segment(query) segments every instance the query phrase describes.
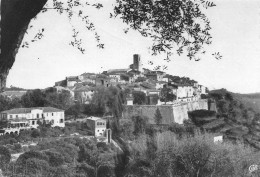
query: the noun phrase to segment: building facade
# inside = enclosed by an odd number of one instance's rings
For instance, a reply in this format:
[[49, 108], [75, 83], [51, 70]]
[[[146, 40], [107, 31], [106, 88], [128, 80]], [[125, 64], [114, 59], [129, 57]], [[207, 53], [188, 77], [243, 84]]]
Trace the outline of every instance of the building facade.
[[58, 126], [59, 127], [65, 127], [64, 114], [64, 110], [58, 109], [51, 107], [34, 107], [32, 108], [19, 108], [3, 111], [0, 114], [0, 121], [2, 122], [6, 122], [6, 126], [1, 128], [1, 133], [18, 133], [21, 131], [19, 130], [28, 129], [33, 129], [38, 127], [38, 121], [45, 121], [47, 124], [50, 123], [52, 124], [52, 127]]
[[106, 128], [106, 120], [103, 119], [98, 117], [88, 117], [87, 120], [87, 125], [94, 134], [95, 137], [105, 136]]

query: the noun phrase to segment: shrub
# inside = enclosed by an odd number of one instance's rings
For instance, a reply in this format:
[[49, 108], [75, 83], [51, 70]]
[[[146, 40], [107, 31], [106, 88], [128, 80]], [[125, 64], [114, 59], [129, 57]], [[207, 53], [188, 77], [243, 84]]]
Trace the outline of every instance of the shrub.
[[134, 123], [134, 130], [133, 134], [136, 135], [138, 135], [144, 133], [147, 125], [148, 123], [148, 118], [143, 116], [137, 115], [133, 116], [132, 115], [132, 120]]
[[35, 129], [31, 132], [31, 136], [34, 138], [36, 138], [40, 136], [40, 131], [37, 129]]
[[11, 159], [11, 155], [9, 150], [5, 147], [4, 146], [0, 146], [0, 169], [4, 170], [9, 163]]
[[[131, 151], [133, 161], [128, 165], [129, 168], [127, 172], [129, 176], [133, 175], [140, 176], [162, 176], [166, 177], [177, 176], [191, 176], [189, 177], [198, 176], [204, 177], [219, 176], [234, 176], [238, 177], [247, 176], [249, 171], [248, 170], [249, 166], [253, 164], [258, 164], [260, 156], [259, 152], [255, 151], [241, 143], [232, 144], [227, 142], [221, 143], [213, 143], [213, 135], [207, 134], [197, 134], [193, 137], [184, 137], [181, 139], [177, 139], [174, 133], [168, 132], [160, 133], [155, 137], [155, 144], [154, 144], [152, 154], [156, 154], [154, 160], [151, 156], [151, 153], [145, 153], [149, 148], [149, 142], [147, 145], [147, 138], [144, 137], [133, 142]], [[254, 173], [260, 172], [258, 171]]]
[[[49, 157], [44, 154], [38, 151], [29, 151], [27, 152], [26, 152], [19, 156], [19, 157], [16, 162], [16, 164], [18, 172], [21, 172], [25, 170], [27, 164], [26, 163], [28, 159], [37, 159], [42, 160], [47, 162], [45, 163], [47, 163], [49, 159], [47, 158]], [[33, 161], [32, 163], [34, 163]]]
[[48, 173], [50, 169], [50, 167], [47, 161], [35, 158], [30, 158], [26, 160], [26, 171], [27, 175], [32, 177], [37, 176], [47, 176]]
[[56, 152], [49, 151], [45, 151], [44, 154], [48, 156], [49, 161], [48, 161], [50, 166], [54, 167], [61, 166], [63, 163], [64, 165], [64, 158], [60, 153]]

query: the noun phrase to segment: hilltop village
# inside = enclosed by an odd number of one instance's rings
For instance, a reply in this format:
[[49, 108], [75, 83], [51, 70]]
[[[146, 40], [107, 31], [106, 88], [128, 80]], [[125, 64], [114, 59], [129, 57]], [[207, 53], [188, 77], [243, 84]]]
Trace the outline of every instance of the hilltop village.
[[[98, 73], [84, 73], [78, 76], [69, 76], [60, 81], [56, 82], [54, 86], [43, 89], [26, 90], [12, 87], [0, 94], [0, 158], [5, 157], [5, 167], [0, 170], [6, 176], [28, 174], [36, 177], [39, 173], [43, 176], [63, 176], [68, 173], [68, 176], [77, 176], [74, 174], [84, 174], [80, 176], [99, 176], [97, 174], [110, 174], [107, 176], [123, 176], [137, 172], [139, 176], [145, 176], [144, 168], [161, 165], [156, 163], [162, 154], [162, 160], [168, 159], [162, 153], [159, 157], [157, 153], [173, 152], [172, 157], [182, 156], [186, 158], [188, 163], [193, 158], [193, 163], [207, 159], [209, 155], [203, 152], [214, 154], [210, 157], [216, 157], [215, 152], [225, 152], [233, 158], [232, 153], [240, 149], [240, 145], [234, 143], [239, 142], [246, 143], [253, 147], [260, 149], [259, 139], [260, 115], [247, 108], [233, 95], [225, 90], [208, 91], [206, 87], [198, 84], [198, 82], [185, 77], [174, 76], [162, 71], [153, 71], [142, 67], [140, 55], [134, 54], [133, 63], [126, 69], [112, 69]], [[183, 160], [177, 162], [175, 158], [169, 158], [173, 160], [162, 164], [168, 164], [172, 163], [176, 166], [183, 164]], [[242, 149], [241, 152], [252, 153], [251, 149]], [[131, 159], [137, 159], [133, 166], [128, 165], [132, 163]], [[207, 163], [212, 165], [212, 160], [208, 158]], [[191, 172], [188, 177], [198, 173]], [[215, 164], [211, 170], [215, 172]], [[243, 158], [247, 155], [241, 153]], [[257, 160], [260, 158], [254, 154]], [[222, 154], [218, 154], [222, 158]]]
[[[132, 91], [140, 91], [146, 94], [147, 100], [147, 105], [151, 105], [174, 104], [182, 102], [187, 102], [196, 101], [200, 100], [201, 96], [207, 94], [207, 89], [204, 85], [199, 85], [198, 82], [187, 77], [172, 76], [163, 71], [155, 71], [144, 68], [142, 68], [142, 63], [140, 55], [134, 53], [133, 58], [133, 63], [128, 68], [122, 69], [112, 69], [105, 71], [100, 74], [94, 73], [84, 73], [78, 76], [67, 76], [64, 80], [56, 82], [54, 87], [59, 91], [64, 89], [70, 91], [74, 98], [76, 102], [82, 103], [86, 104], [90, 102], [94, 93], [96, 88], [100, 86], [108, 87], [120, 85], [121, 88], [126, 89], [130, 89], [132, 93]], [[163, 94], [162, 91], [165, 87], [165, 92], [169, 92], [168, 95], [173, 95], [172, 98], [166, 99], [168, 98], [162, 99]], [[129, 106], [134, 103], [131, 103], [132, 96], [133, 95], [129, 94], [128, 101]]]
[[[214, 106], [208, 104], [208, 100], [202, 98], [205, 98], [208, 90], [205, 86], [199, 85], [197, 81], [184, 77], [174, 76], [170, 75], [163, 71], [156, 71], [147, 69], [142, 67], [142, 63], [140, 55], [134, 53], [133, 58], [133, 62], [127, 69], [112, 69], [98, 73], [84, 73], [78, 76], [67, 76], [64, 80], [56, 82], [54, 86], [43, 90], [43, 91], [60, 93], [65, 91], [69, 94], [73, 104], [77, 104], [86, 105], [90, 104], [95, 93], [97, 93], [99, 88], [108, 88], [111, 86], [118, 87], [122, 90], [127, 91], [122, 118], [129, 119], [135, 115], [139, 115], [147, 117], [150, 124], [155, 124], [154, 116], [158, 108], [162, 117], [161, 124], [168, 125], [174, 123], [183, 124], [184, 120], [188, 120], [188, 112], [196, 110], [215, 110]], [[21, 129], [33, 129], [38, 127], [37, 121], [43, 119], [48, 123], [52, 123], [52, 127], [65, 127], [65, 122], [71, 120], [66, 120], [66, 116], [63, 110], [59, 107], [53, 107], [40, 105], [41, 107], [33, 105], [29, 108], [17, 108], [1, 111], [0, 116], [1, 120], [8, 120], [9, 122], [8, 126], [3, 127], [0, 131], [1, 134], [20, 133]], [[27, 92], [27, 90], [7, 90], [1, 94], [11, 99], [24, 96]], [[104, 118], [102, 115], [99, 119]]]

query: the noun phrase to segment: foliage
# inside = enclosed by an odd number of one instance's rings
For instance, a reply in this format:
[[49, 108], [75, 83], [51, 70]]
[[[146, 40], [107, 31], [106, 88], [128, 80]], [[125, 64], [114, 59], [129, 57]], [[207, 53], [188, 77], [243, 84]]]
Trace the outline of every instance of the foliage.
[[46, 176], [48, 173], [50, 169], [50, 167], [47, 161], [45, 160], [34, 158], [28, 158], [30, 159], [26, 160], [26, 172], [25, 172], [27, 175], [32, 177], [37, 175], [40, 174], [43, 176]]
[[96, 105], [98, 109], [103, 110], [105, 114], [112, 114], [113, 118], [114, 125], [114, 134], [116, 134], [118, 132], [119, 128], [119, 120], [122, 115], [123, 109], [123, 104], [124, 104], [126, 99], [125, 98], [126, 96], [122, 89], [118, 86], [117, 87], [111, 86], [107, 88], [103, 87], [98, 88], [96, 92], [94, 93], [92, 101], [92, 104]]
[[133, 98], [133, 104], [135, 104], [142, 105], [146, 103], [146, 94], [144, 92], [140, 91], [134, 91], [132, 92]]
[[34, 89], [36, 90], [28, 91], [27, 92], [27, 93], [21, 97], [21, 101], [23, 106], [28, 108], [31, 107], [43, 107], [45, 103], [45, 94], [39, 89]]
[[132, 120], [134, 124], [134, 129], [133, 134], [137, 136], [141, 134], [145, 133], [145, 130], [147, 126], [148, 122], [148, 118], [143, 116], [137, 115], [135, 115], [131, 117]]
[[154, 116], [154, 120], [157, 125], [161, 124], [162, 123], [162, 119], [163, 119], [161, 114], [159, 108], [157, 108]]
[[39, 137], [40, 135], [40, 131], [38, 129], [34, 129], [31, 134], [32, 137], [35, 138]]
[[26, 168], [28, 160], [31, 159], [35, 159], [42, 160], [47, 162], [49, 157], [44, 154], [38, 151], [29, 151], [27, 152], [26, 152], [19, 156], [19, 158], [17, 160], [16, 164], [17, 170], [19, 173], [23, 172]]
[[122, 0], [118, 0], [114, 10], [115, 16], [119, 16], [123, 22], [127, 23], [131, 28], [140, 32], [142, 36], [152, 38], [154, 43], [151, 48], [154, 55], [164, 52], [167, 53], [167, 60], [172, 54], [172, 49], [174, 48], [180, 56], [186, 48], [188, 54], [187, 55], [190, 59], [195, 58], [196, 54], [200, 53], [204, 53], [203, 48], [203, 44], [211, 44], [211, 37], [209, 30], [211, 29], [209, 20], [203, 12], [203, 7], [207, 8], [215, 6], [214, 3], [206, 1], [194, 1], [190, 0], [186, 1], [176, 0], [154, 1], [150, 0], [144, 1], [137, 0], [133, 1]]
[[72, 106], [72, 99], [69, 91], [63, 90], [59, 94], [55, 88], [50, 88], [42, 92], [40, 89], [38, 89], [29, 91], [28, 90], [26, 94], [21, 97], [21, 102], [23, 107], [44, 107], [49, 106], [58, 108], [63, 109], [68, 109], [71, 104]]
[[3, 146], [0, 146], [0, 170], [4, 170], [6, 167], [10, 162], [11, 158], [11, 154], [9, 150], [7, 150], [9, 149]]
[[65, 157], [60, 154], [61, 153], [49, 151], [45, 151], [44, 154], [46, 154], [48, 157], [49, 161], [48, 161], [50, 166], [55, 167], [63, 165], [65, 161], [64, 158]]
[[6, 96], [0, 95], [0, 112], [3, 111], [15, 108], [17, 108], [21, 107], [21, 103], [19, 99], [20, 98], [17, 98], [11, 99]]
[[132, 120], [130, 119], [120, 119], [119, 121], [120, 133], [120, 137], [121, 137], [126, 140], [133, 140], [134, 136], [133, 137], [134, 128], [134, 124]]
[[166, 87], [165, 87], [161, 90], [160, 95], [160, 101], [165, 102], [166, 105], [166, 102], [172, 101], [176, 99], [176, 95], [173, 94], [171, 89]]
[[213, 143], [213, 136], [209, 134], [197, 134], [193, 137], [184, 137], [178, 140], [173, 133], [165, 132], [164, 133], [160, 133], [155, 137], [154, 148], [155, 157], [151, 159], [151, 153], [146, 152], [151, 150], [148, 144], [146, 143], [148, 139], [144, 137], [137, 141], [133, 142], [133, 147], [131, 151], [136, 153], [132, 153], [133, 157], [131, 162], [128, 166], [127, 175], [131, 176], [152, 176], [150, 177], [161, 176], [167, 177], [174, 176], [201, 176], [205, 177], [216, 176], [246, 176], [248, 173], [248, 167], [253, 164], [257, 164], [258, 159], [260, 155], [258, 151], [254, 151], [243, 144], [233, 144], [228, 142], [220, 143]]

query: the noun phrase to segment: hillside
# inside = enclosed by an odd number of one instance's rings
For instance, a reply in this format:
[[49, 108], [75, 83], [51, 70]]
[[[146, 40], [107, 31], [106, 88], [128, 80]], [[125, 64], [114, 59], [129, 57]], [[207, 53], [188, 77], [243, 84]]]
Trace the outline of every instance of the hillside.
[[[232, 140], [240, 140], [257, 148], [260, 149], [260, 120], [259, 107], [251, 100], [256, 100], [260, 101], [259, 94], [252, 95], [254, 94], [243, 95], [230, 92], [224, 89], [214, 90], [209, 92], [209, 100], [216, 103], [217, 109], [217, 113], [213, 114], [209, 111], [204, 111], [200, 110], [190, 113], [190, 117], [194, 124], [199, 127], [209, 132], [216, 133], [220, 133], [224, 135], [227, 139]], [[250, 106], [254, 104], [254, 107]]]
[[255, 110], [255, 111], [260, 113], [260, 93], [244, 94], [236, 94], [238, 93], [234, 94], [236, 98], [240, 100], [240, 101], [244, 103], [245, 106], [250, 107]]

